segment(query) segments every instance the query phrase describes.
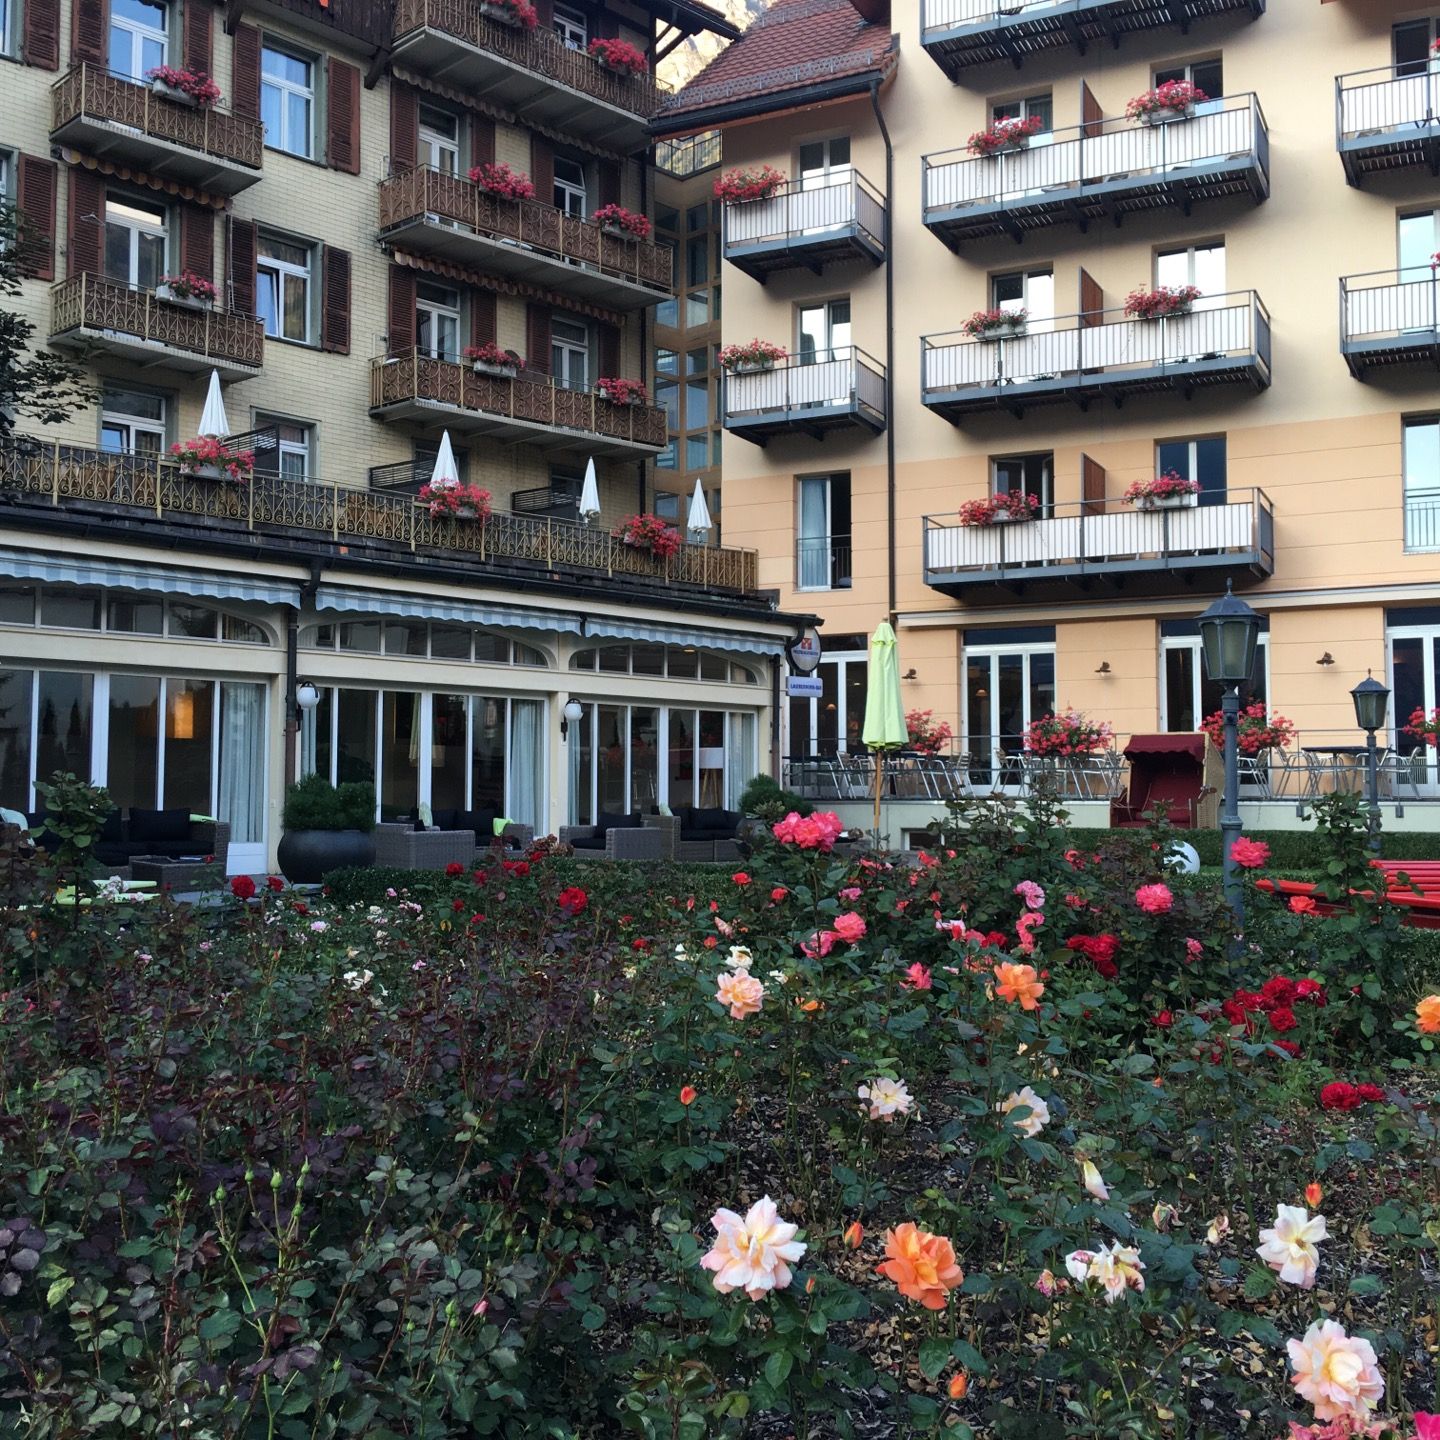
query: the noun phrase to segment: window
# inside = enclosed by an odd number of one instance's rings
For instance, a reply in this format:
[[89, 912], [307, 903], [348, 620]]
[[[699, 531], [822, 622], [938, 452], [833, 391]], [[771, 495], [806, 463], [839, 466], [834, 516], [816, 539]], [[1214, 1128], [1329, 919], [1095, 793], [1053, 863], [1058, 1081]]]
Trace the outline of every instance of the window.
[[1028, 312], [1028, 329], [1032, 331], [1049, 329], [1054, 316], [1054, 272], [1049, 268], [1042, 270], [1003, 273], [991, 277], [991, 303], [993, 307], [1009, 311], [1023, 310]]
[[112, 453], [126, 453], [159, 454], [166, 446], [166, 402], [162, 396], [147, 392], [108, 386], [102, 391], [100, 449]]
[[823, 687], [820, 697], [789, 699], [786, 741], [788, 755], [796, 759], [842, 752], [858, 752], [864, 749], [861, 739], [867, 684], [867, 660], [866, 637], [859, 635], [826, 636], [824, 654], [815, 672]]
[[450, 287], [422, 281], [416, 285], [416, 335], [417, 349], [422, 355], [437, 359], [457, 359], [459, 355], [460, 313], [459, 291]]
[[585, 165], [572, 157], [557, 155], [554, 159], [554, 185], [553, 202], [556, 207], [567, 215], [577, 218], [586, 218], [589, 212], [587, 200]]
[[[1179, 81], [1191, 83], [1206, 95], [1208, 100], [1217, 100], [1224, 95], [1223, 67], [1222, 59], [1215, 58], [1155, 69], [1152, 83], [1157, 87], [1167, 83]], [[1200, 113], [1221, 108], [1217, 105], [1212, 106], [1203, 105], [1196, 108]]]
[[1398, 221], [1397, 246], [1397, 259], [1401, 283], [1430, 283], [1437, 273], [1431, 267], [1431, 258], [1440, 247], [1440, 210], [1430, 209], [1424, 211], [1401, 215]]
[[257, 415], [255, 421], [256, 430], [274, 429], [276, 436], [274, 451], [257, 454], [257, 471], [288, 480], [304, 481], [312, 477], [312, 431], [309, 425], [267, 415]]
[[589, 38], [587, 21], [583, 14], [566, 6], [556, 5], [553, 14], [554, 31], [568, 49], [587, 50]]
[[105, 271], [107, 278], [133, 288], [154, 289], [166, 269], [167, 212], [163, 206], [112, 191], [107, 193], [105, 205]]
[[1402, 453], [1405, 535], [1405, 550], [1410, 551], [1440, 550], [1440, 415], [1404, 419]]
[[803, 477], [798, 481], [796, 583], [800, 590], [825, 590], [851, 587], [851, 496], [849, 475]]
[[585, 390], [589, 388], [590, 332], [586, 324], [556, 317], [552, 322], [551, 353], [551, 371], [556, 384], [568, 389]]
[[10, 0], [0, 0], [0, 55], [11, 55], [10, 34], [11, 20], [13, 7]]
[[991, 123], [1009, 119], [1017, 120], [1040, 119], [1042, 128], [1030, 143], [1044, 142], [1053, 127], [1053, 97], [1047, 93], [995, 103], [991, 106]]
[[263, 322], [266, 336], [309, 344], [311, 336], [310, 297], [312, 252], [310, 246], [262, 233], [259, 240], [256, 293], [258, 313]]
[[654, 497], [654, 512], [657, 518], [673, 523], [679, 523], [681, 496], [673, 492], [657, 491]]
[[419, 163], [447, 174], [456, 174], [460, 169], [459, 121], [456, 115], [421, 102], [419, 106], [418, 151]]
[[1053, 453], [1046, 452], [1033, 454], [992, 459], [992, 492], [998, 494], [1019, 491], [1039, 498], [1041, 517], [1049, 517], [1053, 506]]
[[160, 0], [111, 0], [108, 45], [109, 67], [115, 74], [135, 80], [143, 80], [149, 70], [165, 64], [167, 60], [167, 6]]
[[835, 359], [834, 351], [851, 346], [851, 307], [849, 299], [844, 298], [818, 305], [801, 307], [798, 313], [799, 359], [803, 365]]
[[262, 49], [261, 117], [264, 125], [266, 146], [304, 158], [313, 158], [314, 61], [279, 48], [267, 40]]
[[1191, 284], [1200, 290], [1203, 298], [1196, 302], [1196, 308], [1213, 308], [1226, 291], [1225, 244], [1221, 241], [1158, 253], [1155, 259], [1155, 282], [1157, 287], [1182, 287]]
[[799, 167], [802, 189], [818, 188], [849, 175], [851, 168], [851, 148], [849, 136], [843, 136], [802, 144], [799, 150]]
[[1393, 55], [1397, 77], [1426, 73], [1433, 65], [1431, 47], [1435, 39], [1440, 37], [1440, 21], [1432, 17], [1396, 24], [1392, 31]]
[[970, 777], [973, 784], [1008, 789], [1017, 788], [1023, 776], [1017, 759], [1023, 748], [1023, 733], [1031, 721], [1055, 710], [1055, 635], [1052, 627], [1016, 627], [1011, 637], [1000, 631], [966, 631], [964, 652], [965, 706], [962, 726], [964, 751], [971, 757]]
[[[1161, 720], [1163, 729], [1170, 732], [1194, 732], [1205, 718], [1221, 708], [1222, 688], [1205, 673], [1201, 655], [1201, 643], [1196, 622], [1190, 621], [1164, 621], [1161, 625]], [[1248, 684], [1241, 689], [1241, 704], [1266, 700], [1268, 663], [1268, 618], [1262, 616], [1254, 667]]]
[[1185, 478], [1198, 481], [1202, 490], [1193, 500], [1200, 505], [1224, 504], [1226, 499], [1227, 481], [1226, 441], [1224, 436], [1159, 442], [1156, 447], [1156, 475], [1173, 470]]

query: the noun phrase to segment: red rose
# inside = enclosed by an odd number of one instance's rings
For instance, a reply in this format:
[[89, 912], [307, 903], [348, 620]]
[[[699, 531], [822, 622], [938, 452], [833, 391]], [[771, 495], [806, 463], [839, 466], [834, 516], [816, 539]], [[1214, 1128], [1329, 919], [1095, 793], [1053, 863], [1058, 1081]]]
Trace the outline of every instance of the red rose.
[[1295, 1042], [1283, 1040], [1271, 1041], [1274, 1047], [1283, 1051], [1293, 1058], [1298, 1057], [1301, 1053], [1301, 1047]]
[[1292, 895], [1289, 900], [1289, 907], [1292, 912], [1298, 914], [1306, 914], [1315, 913], [1318, 907], [1314, 897], [1309, 895]]
[[472, 879], [476, 885], [483, 885], [488, 883], [488, 872], [481, 870], [475, 870], [472, 875]]
[[1371, 1103], [1382, 1102], [1385, 1098], [1384, 1088], [1371, 1083], [1362, 1083], [1356, 1087], [1358, 1095], [1363, 1101]]
[[1261, 1008], [1266, 1009], [1291, 1006], [1297, 997], [1298, 988], [1295, 982], [1282, 975], [1277, 975], [1268, 980], [1260, 990]]
[[457, 897], [452, 900], [452, 911], [458, 913], [462, 911], [466, 908], [466, 903], [461, 897]]
[[785, 887], [776, 887], [771, 891], [770, 898], [772, 902], [777, 903], [782, 900], [787, 896], [788, 892]]
[[230, 885], [233, 896], [242, 901], [247, 901], [255, 896], [257, 888], [253, 879], [247, 875], [238, 875], [231, 878]]
[[445, 872], [447, 877], [454, 878], [459, 876], [463, 871], [463, 866], [458, 862], [451, 862], [446, 865]]
[[1269, 1023], [1271, 1028], [1278, 1033], [1285, 1033], [1296, 1028], [1297, 1022], [1293, 1010], [1285, 1006], [1280, 1006], [1271, 1011], [1269, 1017]]
[[278, 893], [282, 891], [285, 883], [282, 877], [274, 875], [267, 876], [266, 886], [273, 893]]
[[1352, 1111], [1362, 1103], [1362, 1098], [1355, 1086], [1346, 1082], [1336, 1081], [1325, 1085], [1320, 1092], [1320, 1102], [1323, 1108], [1330, 1110]]
[[751, 882], [751, 876], [743, 870], [732, 875], [732, 882], [738, 886], [748, 886]]
[[1158, 1028], [1167, 1029], [1171, 1028], [1174, 1023], [1174, 1017], [1172, 1012], [1168, 1009], [1164, 1009], [1154, 1017], [1153, 1022]]
[[1320, 982], [1307, 978], [1299, 980], [1296, 984], [1295, 997], [1297, 1001], [1309, 1003], [1318, 1006], [1324, 1006], [1326, 1002], [1326, 994], [1323, 986]]
[[575, 886], [569, 886], [562, 890], [557, 897], [557, 903], [560, 909], [568, 916], [573, 917], [578, 915], [586, 909], [588, 904], [588, 894], [582, 889]]
[[1118, 968], [1113, 961], [1106, 958], [1094, 960], [1094, 968], [1103, 978], [1114, 979], [1118, 977]]

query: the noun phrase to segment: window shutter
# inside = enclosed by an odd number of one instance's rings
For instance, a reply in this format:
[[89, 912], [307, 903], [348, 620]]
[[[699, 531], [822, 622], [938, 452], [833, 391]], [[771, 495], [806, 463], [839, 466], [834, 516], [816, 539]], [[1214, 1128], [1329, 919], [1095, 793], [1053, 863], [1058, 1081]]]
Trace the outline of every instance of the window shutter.
[[599, 205], [621, 204], [622, 188], [622, 172], [619, 164], [613, 161], [599, 160], [597, 167]]
[[554, 21], [554, 5], [553, 0], [533, 0], [533, 4], [537, 17], [537, 27], [547, 32], [553, 31]]
[[1104, 295], [1101, 287], [1083, 267], [1079, 273], [1079, 293], [1080, 323], [1082, 328], [1090, 328], [1103, 323]]
[[180, 269], [214, 282], [214, 214], [208, 207], [186, 204], [180, 207]]
[[321, 343], [324, 350], [335, 353], [348, 354], [350, 349], [351, 310], [351, 256], [349, 252], [328, 245], [323, 247], [322, 258], [323, 298]]
[[527, 369], [549, 375], [551, 369], [551, 315], [549, 307], [530, 303], [527, 307], [526, 319], [527, 349]]
[[60, 0], [27, 0], [22, 11], [23, 28], [22, 43], [24, 61], [28, 65], [52, 71], [58, 69], [60, 48]]
[[554, 149], [547, 140], [537, 134], [531, 133], [531, 177], [535, 187], [536, 199], [547, 205], [554, 205]]
[[620, 30], [618, 17], [610, 13], [606, 10], [602, 10], [595, 20], [595, 34], [597, 38], [619, 38]]
[[497, 297], [493, 291], [474, 289], [471, 293], [470, 307], [471, 311], [471, 344], [475, 346], [496, 342], [498, 338], [497, 311]]
[[414, 167], [418, 158], [418, 99], [414, 89], [399, 82], [392, 82], [390, 94], [390, 174], [397, 174]]
[[108, 7], [106, 0], [72, 0], [72, 62], [88, 62], [101, 66], [107, 65]]
[[600, 322], [598, 326], [598, 348], [599, 372], [602, 377], [615, 378], [620, 376], [620, 357], [621, 335], [620, 328], [610, 323]]
[[1082, 455], [1082, 512], [1096, 514], [1103, 512], [1106, 487], [1106, 470], [1087, 455]]
[[387, 352], [391, 355], [406, 355], [415, 349], [415, 322], [416, 290], [415, 275], [413, 271], [403, 267], [391, 265], [389, 273]]
[[1101, 133], [1104, 117], [1103, 110], [1091, 91], [1087, 83], [1081, 80], [1081, 102], [1082, 136], [1087, 138]]
[[213, 66], [212, 49], [212, 27], [213, 11], [210, 0], [184, 0], [182, 17], [184, 65], [190, 70], [210, 74]]
[[67, 279], [82, 274], [98, 275], [102, 272], [103, 254], [103, 217], [105, 202], [105, 186], [99, 173], [73, 165], [68, 172], [69, 207], [68, 215]]
[[360, 73], [359, 68], [330, 56], [327, 67], [327, 93], [328, 129], [327, 162], [331, 168], [351, 174], [358, 174], [360, 170]]
[[230, 307], [234, 313], [252, 316], [256, 314], [256, 275], [258, 251], [258, 228], [255, 222], [238, 220], [231, 216], [228, 222], [228, 248]]
[[22, 272], [32, 278], [47, 280], [54, 279], [54, 249], [58, 166], [53, 161], [23, 154], [19, 159], [17, 196], [18, 208], [23, 214], [26, 226], [21, 256]]
[[235, 28], [233, 42], [233, 61], [231, 106], [238, 117], [256, 120], [260, 119], [261, 55], [260, 31], [255, 27], [241, 24]]
[[496, 135], [494, 122], [486, 117], [472, 113], [470, 121], [470, 167], [476, 167], [494, 162], [496, 157]]

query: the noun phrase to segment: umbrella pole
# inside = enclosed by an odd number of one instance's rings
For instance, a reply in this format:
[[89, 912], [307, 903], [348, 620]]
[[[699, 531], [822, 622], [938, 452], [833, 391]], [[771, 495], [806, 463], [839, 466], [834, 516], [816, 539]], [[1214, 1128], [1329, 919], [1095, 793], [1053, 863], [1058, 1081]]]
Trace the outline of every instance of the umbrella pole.
[[881, 801], [884, 773], [885, 753], [884, 749], [874, 751], [875, 759], [874, 829], [877, 850], [880, 846], [880, 831]]

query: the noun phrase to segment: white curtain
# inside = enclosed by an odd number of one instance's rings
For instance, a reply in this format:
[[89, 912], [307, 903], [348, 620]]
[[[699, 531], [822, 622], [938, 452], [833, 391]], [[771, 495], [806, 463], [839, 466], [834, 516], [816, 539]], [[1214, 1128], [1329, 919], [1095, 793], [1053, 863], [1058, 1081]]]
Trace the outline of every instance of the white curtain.
[[540, 751], [542, 701], [517, 699], [510, 702], [511, 714], [509, 767], [509, 800], [506, 813], [509, 819], [534, 826], [538, 832], [543, 829], [539, 791], [541, 759]]
[[754, 756], [755, 734], [755, 715], [747, 713], [732, 712], [727, 715], [726, 732], [725, 805], [727, 809], [738, 809], [740, 797], [756, 770]]
[[265, 701], [263, 685], [257, 683], [225, 682], [221, 688], [221, 722], [219, 768], [218, 818], [231, 824], [231, 844], [260, 843], [264, 837], [265, 769], [263, 716]]

